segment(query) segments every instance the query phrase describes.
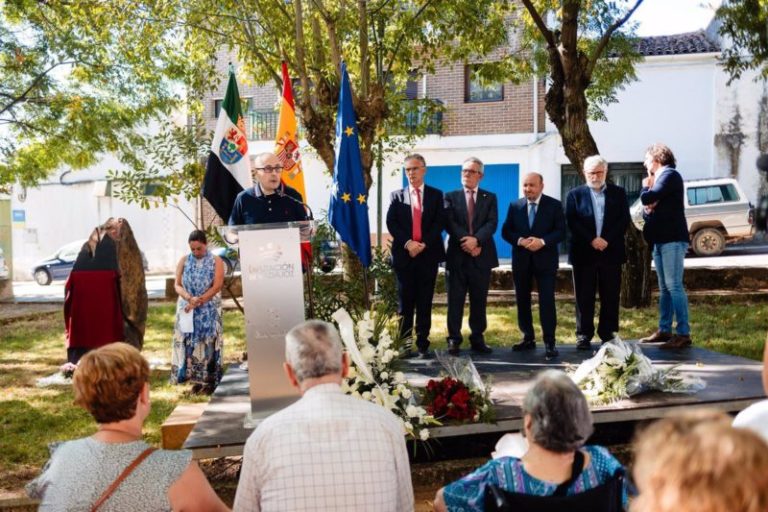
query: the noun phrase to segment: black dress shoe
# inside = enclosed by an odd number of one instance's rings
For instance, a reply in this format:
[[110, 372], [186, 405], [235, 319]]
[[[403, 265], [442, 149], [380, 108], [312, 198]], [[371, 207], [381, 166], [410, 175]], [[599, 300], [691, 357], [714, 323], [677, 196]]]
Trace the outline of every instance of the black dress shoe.
[[591, 341], [585, 338], [582, 338], [577, 341], [576, 348], [577, 350], [590, 351], [592, 350]]
[[426, 350], [420, 350], [414, 355], [413, 359], [418, 360], [426, 360], [431, 359], [432, 355], [430, 351], [428, 349]]
[[557, 349], [556, 350], [555, 345], [556, 344], [553, 343], [549, 344], [545, 344], [545, 360], [548, 361], [552, 360], [558, 357], [559, 353]]
[[452, 356], [458, 356], [460, 353], [460, 341], [450, 339], [447, 341], [448, 349], [448, 354]]
[[478, 343], [476, 344], [472, 344], [471, 347], [471, 351], [481, 354], [489, 354], [493, 352], [493, 350], [484, 343]]
[[512, 346], [512, 351], [518, 351], [535, 350], [536, 346], [536, 342], [533, 340], [525, 340]]

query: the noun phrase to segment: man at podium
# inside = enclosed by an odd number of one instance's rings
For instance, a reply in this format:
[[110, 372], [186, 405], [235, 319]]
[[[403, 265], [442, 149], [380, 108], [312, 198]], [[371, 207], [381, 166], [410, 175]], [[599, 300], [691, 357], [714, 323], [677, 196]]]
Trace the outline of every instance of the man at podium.
[[246, 189], [238, 194], [228, 221], [228, 225], [239, 225], [258, 224], [299, 221], [309, 220], [304, 204], [299, 200], [285, 192], [287, 187], [283, 187], [281, 181], [281, 175], [283, 167], [277, 156], [269, 152], [257, 154], [251, 158], [251, 170], [254, 181], [254, 187]]

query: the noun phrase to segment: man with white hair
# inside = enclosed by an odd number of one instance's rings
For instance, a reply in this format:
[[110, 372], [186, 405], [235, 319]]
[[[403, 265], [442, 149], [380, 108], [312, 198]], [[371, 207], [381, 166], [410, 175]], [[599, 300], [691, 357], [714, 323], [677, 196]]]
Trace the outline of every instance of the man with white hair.
[[630, 218], [627, 196], [623, 188], [606, 182], [608, 170], [607, 161], [597, 154], [586, 158], [583, 165], [586, 184], [573, 189], [568, 193], [566, 201], [566, 220], [572, 236], [569, 251], [569, 262], [572, 266], [574, 290], [576, 301], [576, 327], [577, 349], [589, 351], [594, 333], [595, 291], [600, 295], [600, 309], [597, 333], [602, 342], [610, 341], [619, 330], [619, 305], [622, 264], [626, 259], [624, 237]]
[[234, 511], [413, 511], [414, 499], [403, 427], [393, 413], [381, 406], [344, 394], [340, 386], [349, 366], [348, 355], [343, 353], [338, 333], [332, 324], [317, 320], [310, 320], [293, 328], [286, 336], [286, 360], [284, 370], [291, 384], [303, 395], [298, 401], [262, 421], [248, 439], [244, 449], [242, 470], [234, 504]]

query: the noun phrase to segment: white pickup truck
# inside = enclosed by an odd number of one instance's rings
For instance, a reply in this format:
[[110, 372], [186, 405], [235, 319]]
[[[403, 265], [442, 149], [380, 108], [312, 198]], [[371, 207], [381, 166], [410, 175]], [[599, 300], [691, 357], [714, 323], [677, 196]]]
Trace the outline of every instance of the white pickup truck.
[[[710, 178], [685, 181], [685, 213], [688, 225], [692, 251], [699, 256], [715, 256], [721, 254], [726, 244], [750, 239], [754, 236], [754, 209], [736, 180], [731, 178]], [[632, 219], [637, 228], [642, 230], [642, 205], [639, 199], [631, 207]]]

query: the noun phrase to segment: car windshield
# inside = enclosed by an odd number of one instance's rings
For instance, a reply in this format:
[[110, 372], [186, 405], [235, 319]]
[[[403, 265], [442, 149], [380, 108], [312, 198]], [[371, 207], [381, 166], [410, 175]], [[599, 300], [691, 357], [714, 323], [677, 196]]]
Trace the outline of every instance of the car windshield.
[[61, 259], [62, 261], [69, 262], [74, 261], [79, 253], [83, 245], [87, 240], [80, 240], [78, 241], [72, 242], [61, 247], [50, 259]]

